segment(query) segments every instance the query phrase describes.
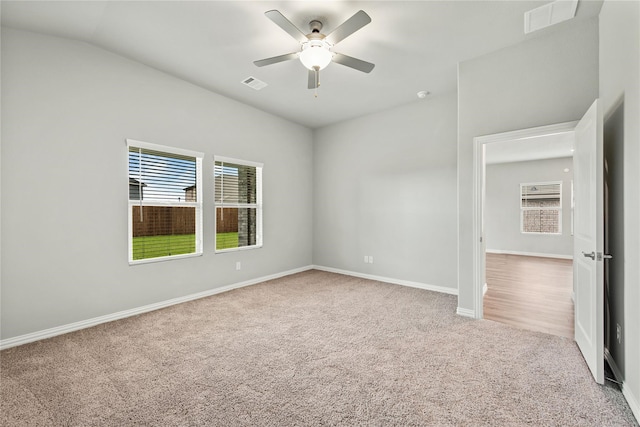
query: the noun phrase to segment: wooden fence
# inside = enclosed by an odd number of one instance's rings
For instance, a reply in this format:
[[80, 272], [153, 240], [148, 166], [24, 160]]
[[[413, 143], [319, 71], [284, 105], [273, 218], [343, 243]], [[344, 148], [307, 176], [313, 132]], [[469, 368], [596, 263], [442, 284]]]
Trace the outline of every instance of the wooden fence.
[[[176, 207], [144, 206], [142, 209], [142, 221], [140, 215], [140, 206], [133, 206], [132, 222], [133, 228], [133, 237], [165, 235], [195, 234], [195, 221], [196, 219], [194, 207]], [[238, 232], [238, 208], [218, 208], [216, 214], [216, 233]]]
[[132, 220], [133, 230], [133, 237], [165, 235], [195, 234], [195, 207], [174, 207], [146, 206], [142, 207], [142, 220], [140, 216], [140, 206], [133, 206], [133, 216]]
[[238, 232], [238, 208], [216, 208], [216, 233]]

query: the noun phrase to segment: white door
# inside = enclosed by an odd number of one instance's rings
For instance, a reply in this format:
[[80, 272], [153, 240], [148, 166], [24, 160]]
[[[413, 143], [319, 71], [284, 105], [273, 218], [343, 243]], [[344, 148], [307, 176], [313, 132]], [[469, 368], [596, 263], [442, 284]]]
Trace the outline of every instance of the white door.
[[573, 279], [575, 298], [575, 339], [596, 381], [601, 384], [604, 382], [604, 330], [603, 313], [604, 309], [603, 258], [603, 160], [602, 114], [599, 102], [596, 100], [575, 128], [574, 177], [575, 202], [574, 217], [574, 272]]

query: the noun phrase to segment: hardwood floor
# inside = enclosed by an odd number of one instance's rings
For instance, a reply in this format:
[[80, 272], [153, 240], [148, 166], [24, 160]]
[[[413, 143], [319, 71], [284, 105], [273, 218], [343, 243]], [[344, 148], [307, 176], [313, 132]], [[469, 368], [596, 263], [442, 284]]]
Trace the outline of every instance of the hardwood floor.
[[572, 290], [572, 260], [486, 253], [486, 277], [488, 288], [483, 300], [484, 318], [532, 330], [573, 338], [574, 334], [574, 306], [571, 298]]

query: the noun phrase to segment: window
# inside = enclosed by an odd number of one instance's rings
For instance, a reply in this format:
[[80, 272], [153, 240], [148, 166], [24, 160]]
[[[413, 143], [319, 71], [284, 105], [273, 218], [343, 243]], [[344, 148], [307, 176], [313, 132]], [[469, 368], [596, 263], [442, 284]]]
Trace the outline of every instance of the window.
[[129, 234], [129, 264], [202, 255], [202, 217], [201, 174], [203, 154], [195, 152], [127, 139], [128, 153], [129, 196], [128, 212]]
[[214, 157], [215, 222], [216, 226], [216, 252], [262, 247], [262, 164], [217, 156]]
[[561, 228], [562, 209], [561, 198], [561, 182], [549, 182], [545, 183], [520, 184], [521, 202], [521, 233], [527, 233], [550, 234], [561, 234]]

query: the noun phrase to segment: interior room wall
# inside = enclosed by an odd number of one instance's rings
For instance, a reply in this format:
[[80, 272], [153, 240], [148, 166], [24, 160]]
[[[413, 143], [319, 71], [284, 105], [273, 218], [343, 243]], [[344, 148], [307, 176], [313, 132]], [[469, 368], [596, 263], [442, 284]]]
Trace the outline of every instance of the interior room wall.
[[[571, 183], [573, 176], [573, 160], [571, 157], [551, 159], [493, 164], [486, 165], [485, 228], [486, 250], [503, 253], [532, 254], [572, 258], [573, 254], [573, 237], [571, 233]], [[556, 181], [562, 182], [562, 211], [561, 234], [556, 235], [546, 234], [525, 234], [521, 232], [520, 184]]]
[[[335, 269], [418, 283], [452, 292], [456, 291], [456, 214], [456, 97], [454, 92], [421, 100], [387, 111], [351, 120], [316, 130], [314, 146], [314, 264]], [[373, 263], [364, 263], [364, 256], [373, 256]]]
[[[312, 134], [311, 130], [231, 100], [119, 56], [83, 43], [11, 29], [2, 29], [2, 340], [50, 328], [312, 265]], [[204, 152], [203, 173], [203, 256], [130, 266], [127, 260], [127, 230], [128, 168], [126, 138]], [[264, 163], [263, 180], [264, 210], [264, 246], [260, 249], [214, 254], [213, 154]], [[235, 261], [241, 261], [242, 270], [235, 270]]]
[[[623, 232], [624, 258], [624, 284], [615, 283], [610, 308], [613, 324], [621, 322], [623, 330], [623, 342], [612, 346], [615, 362], [622, 364], [624, 369], [623, 391], [638, 420], [640, 420], [640, 329], [640, 246], [640, 170], [640, 126], [638, 118], [640, 114], [640, 2], [635, 2], [605, 0], [599, 18], [600, 49], [599, 72], [599, 91], [605, 119], [605, 145], [617, 144], [615, 139], [622, 138], [624, 186], [623, 190], [624, 220]], [[622, 105], [622, 121], [616, 114]]]
[[473, 247], [479, 244], [479, 238], [473, 234], [474, 197], [473, 176], [473, 137], [572, 121], [580, 119], [598, 96], [598, 24], [597, 17], [580, 22], [573, 22], [569, 25], [559, 24], [538, 37], [475, 59], [460, 63], [458, 69], [458, 130], [459, 240], [458, 248], [459, 254], [459, 293], [458, 304], [459, 312], [474, 314]]

